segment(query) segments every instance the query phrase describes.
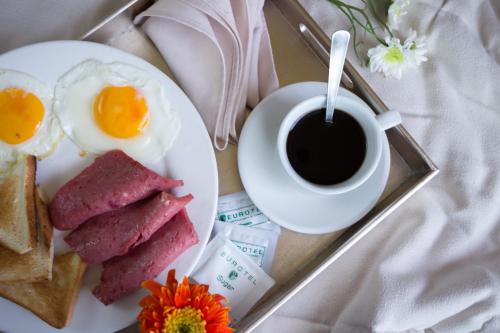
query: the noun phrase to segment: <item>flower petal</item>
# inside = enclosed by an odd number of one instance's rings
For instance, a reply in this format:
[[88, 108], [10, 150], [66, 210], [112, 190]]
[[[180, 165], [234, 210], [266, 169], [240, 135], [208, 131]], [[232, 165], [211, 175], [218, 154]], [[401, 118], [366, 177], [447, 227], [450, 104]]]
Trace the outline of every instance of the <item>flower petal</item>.
[[[139, 320], [141, 332], [154, 333], [165, 331], [169, 327], [176, 327], [176, 323], [190, 317], [193, 325], [197, 322], [192, 315], [192, 310], [197, 311], [201, 317], [197, 325], [201, 323], [205, 325], [207, 333], [227, 333], [235, 331], [229, 325], [231, 321], [229, 314], [229, 308], [223, 305], [222, 302], [227, 300], [222, 296], [217, 294], [210, 295], [208, 291], [209, 289], [208, 285], [189, 283], [189, 281], [185, 276], [180, 284], [175, 278], [175, 271], [171, 270], [168, 274], [166, 285], [162, 285], [150, 280], [142, 282], [142, 286], [150, 291], [151, 295], [145, 296], [139, 303], [142, 309], [137, 318]], [[184, 314], [184, 319], [174, 319], [176, 313], [180, 314]]]

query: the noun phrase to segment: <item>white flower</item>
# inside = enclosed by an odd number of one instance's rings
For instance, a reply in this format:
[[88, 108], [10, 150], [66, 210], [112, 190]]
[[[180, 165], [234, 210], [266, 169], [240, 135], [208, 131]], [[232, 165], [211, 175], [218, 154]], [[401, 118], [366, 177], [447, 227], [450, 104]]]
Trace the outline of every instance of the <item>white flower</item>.
[[409, 64], [408, 61], [408, 57], [403, 48], [399, 39], [392, 37], [386, 37], [385, 40], [387, 46], [382, 44], [368, 50], [369, 64], [371, 72], [381, 72], [388, 78], [393, 77], [400, 80], [403, 70], [407, 68]]
[[410, 0], [394, 0], [388, 9], [388, 26], [393, 30], [397, 30], [402, 16], [406, 15], [408, 13], [406, 10], [410, 3]]
[[426, 47], [426, 37], [424, 36], [417, 37], [417, 34], [415, 30], [410, 29], [409, 36], [405, 41], [403, 46], [403, 50], [408, 61], [408, 65], [411, 67], [417, 67], [423, 62], [427, 61], [429, 59], [425, 55], [428, 51]]

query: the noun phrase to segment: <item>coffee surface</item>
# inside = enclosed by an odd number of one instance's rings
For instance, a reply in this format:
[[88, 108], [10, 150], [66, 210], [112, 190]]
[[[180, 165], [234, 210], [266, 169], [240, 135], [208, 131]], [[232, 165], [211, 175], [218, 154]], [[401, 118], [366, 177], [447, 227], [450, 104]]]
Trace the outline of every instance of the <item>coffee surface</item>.
[[352, 116], [340, 110], [335, 110], [333, 124], [325, 123], [325, 108], [311, 112], [300, 119], [290, 132], [287, 140], [286, 149], [289, 160], [294, 170], [303, 178], [318, 185], [331, 185], [340, 183], [352, 177], [360, 168], [366, 155], [366, 138], [362, 128]]

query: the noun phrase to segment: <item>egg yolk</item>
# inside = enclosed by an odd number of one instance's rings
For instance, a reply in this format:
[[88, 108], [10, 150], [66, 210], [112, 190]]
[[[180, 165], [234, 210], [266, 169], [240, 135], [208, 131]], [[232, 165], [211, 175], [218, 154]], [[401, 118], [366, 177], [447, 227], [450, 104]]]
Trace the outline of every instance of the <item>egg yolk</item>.
[[108, 86], [101, 90], [95, 100], [93, 108], [94, 118], [100, 129], [112, 137], [121, 138], [130, 138], [141, 134], [148, 123], [149, 118], [149, 114], [146, 102], [144, 98], [136, 88], [131, 86]]
[[37, 96], [20, 88], [11, 87], [0, 91], [0, 139], [8, 144], [19, 144], [29, 139], [35, 135], [43, 119], [45, 111], [43, 104]]

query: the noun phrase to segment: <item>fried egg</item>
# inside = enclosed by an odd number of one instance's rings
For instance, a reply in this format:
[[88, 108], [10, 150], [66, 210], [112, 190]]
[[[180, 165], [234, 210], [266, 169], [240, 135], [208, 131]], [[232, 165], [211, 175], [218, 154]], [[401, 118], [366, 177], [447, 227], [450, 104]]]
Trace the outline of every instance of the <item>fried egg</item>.
[[59, 79], [55, 89], [54, 108], [55, 112], [59, 118], [64, 131], [83, 151], [99, 154], [114, 149], [120, 149], [132, 157], [142, 162], [154, 162], [164, 155], [173, 143], [179, 132], [181, 125], [179, 117], [172, 108], [161, 84], [146, 72], [133, 66], [117, 62], [111, 63], [104, 63], [94, 60], [87, 60], [73, 68]]
[[0, 69], [0, 169], [5, 169], [7, 164], [16, 161], [18, 154], [31, 154], [41, 159], [47, 156], [53, 151], [63, 136], [63, 132], [56, 117], [52, 111], [52, 90], [46, 84], [27, 74], [12, 70]]

